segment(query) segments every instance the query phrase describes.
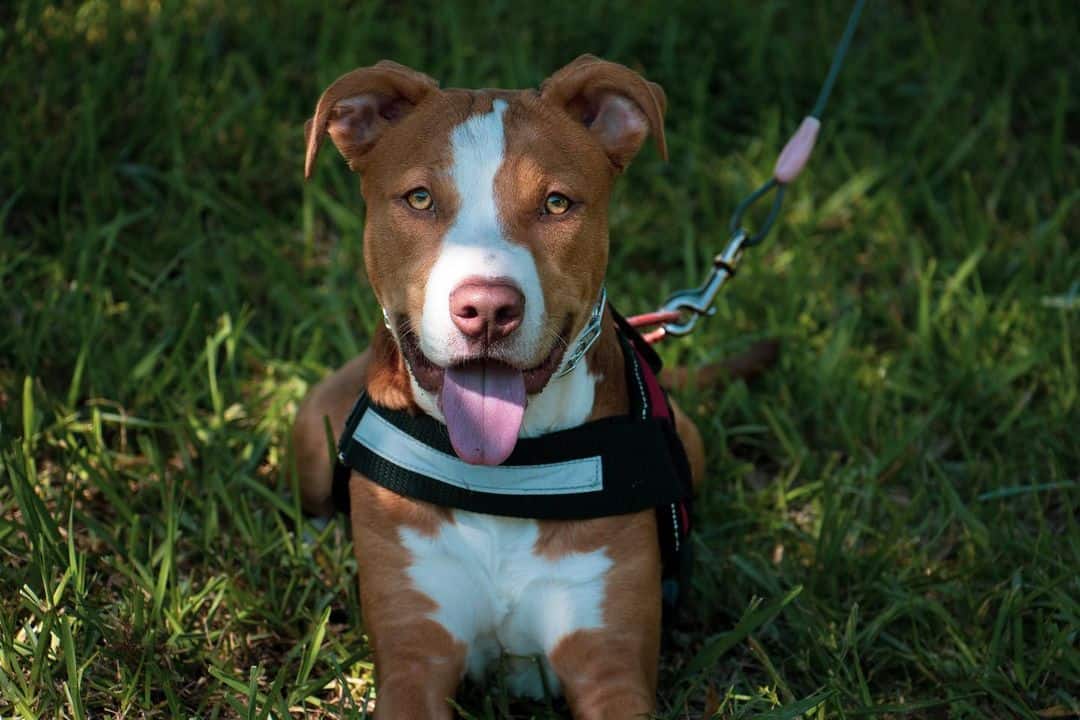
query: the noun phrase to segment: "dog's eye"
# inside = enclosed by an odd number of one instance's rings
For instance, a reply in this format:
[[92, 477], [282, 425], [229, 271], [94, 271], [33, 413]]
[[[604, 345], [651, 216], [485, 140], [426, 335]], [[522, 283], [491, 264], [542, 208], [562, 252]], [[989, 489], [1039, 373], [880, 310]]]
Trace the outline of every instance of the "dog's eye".
[[433, 205], [433, 199], [429, 190], [422, 188], [416, 188], [408, 192], [405, 196], [406, 202], [414, 209], [423, 211], [431, 209]]
[[557, 193], [551, 193], [545, 198], [544, 209], [547, 214], [556, 215], [561, 215], [568, 211], [572, 204], [571, 200], [564, 195]]

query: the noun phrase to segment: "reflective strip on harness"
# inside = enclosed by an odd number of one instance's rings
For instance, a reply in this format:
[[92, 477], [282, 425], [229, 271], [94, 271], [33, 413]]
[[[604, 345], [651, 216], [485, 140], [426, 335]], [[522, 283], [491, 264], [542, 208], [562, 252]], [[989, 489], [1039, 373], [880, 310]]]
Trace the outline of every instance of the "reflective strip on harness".
[[[688, 483], [684, 481], [685, 459], [670, 420], [650, 416], [643, 420], [628, 416], [608, 417], [569, 429], [519, 441], [510, 457], [501, 466], [471, 466], [453, 455], [445, 427], [430, 416], [377, 406], [363, 393], [346, 425], [339, 448], [340, 467], [348, 468], [395, 493], [441, 506], [489, 514], [540, 519], [585, 519], [624, 514], [679, 501], [687, 496]], [[336, 475], [334, 497], [340, 509], [348, 513], [347, 472]]]
[[493, 466], [473, 465], [430, 446], [409, 435], [375, 412], [365, 412], [352, 435], [353, 440], [390, 462], [420, 475], [470, 491], [507, 495], [559, 495], [603, 490], [603, 472], [602, 457], [595, 456], [537, 465]]

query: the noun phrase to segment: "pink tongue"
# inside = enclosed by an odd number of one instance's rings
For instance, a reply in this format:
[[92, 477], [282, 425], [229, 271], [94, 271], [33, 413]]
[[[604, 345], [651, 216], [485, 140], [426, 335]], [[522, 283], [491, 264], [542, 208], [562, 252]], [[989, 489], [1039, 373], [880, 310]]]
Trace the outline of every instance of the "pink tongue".
[[522, 422], [526, 401], [524, 380], [521, 372], [500, 363], [488, 362], [474, 362], [464, 366], [446, 368], [441, 395], [441, 406], [447, 425], [452, 445], [459, 457], [472, 464], [497, 465], [505, 461], [514, 449]]

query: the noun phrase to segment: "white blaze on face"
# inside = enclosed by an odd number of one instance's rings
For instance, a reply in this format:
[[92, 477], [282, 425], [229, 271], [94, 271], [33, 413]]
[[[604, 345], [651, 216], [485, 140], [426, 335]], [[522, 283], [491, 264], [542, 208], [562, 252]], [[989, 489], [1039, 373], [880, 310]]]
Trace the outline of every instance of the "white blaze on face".
[[525, 298], [523, 323], [505, 345], [500, 359], [522, 365], [541, 360], [537, 356], [543, 346], [544, 297], [534, 258], [528, 248], [509, 242], [501, 226], [495, 192], [495, 177], [503, 162], [505, 146], [503, 116], [508, 104], [503, 100], [494, 100], [492, 112], [471, 117], [453, 130], [451, 137], [452, 161], [451, 176], [459, 201], [458, 213], [442, 241], [442, 247], [427, 279], [420, 328], [420, 349], [432, 362], [444, 367], [467, 355], [466, 338], [453, 323], [450, 311], [450, 294], [461, 282], [469, 278], [506, 279], [517, 284]]

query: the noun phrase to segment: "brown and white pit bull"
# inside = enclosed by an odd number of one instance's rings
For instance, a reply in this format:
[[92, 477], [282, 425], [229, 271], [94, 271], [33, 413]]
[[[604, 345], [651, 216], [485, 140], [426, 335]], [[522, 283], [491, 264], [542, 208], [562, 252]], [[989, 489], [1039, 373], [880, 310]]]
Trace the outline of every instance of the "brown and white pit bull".
[[[570, 373], [560, 374], [601, 293], [608, 259], [608, 203], [613, 183], [651, 133], [662, 156], [666, 154], [663, 126], [665, 96], [660, 87], [621, 65], [584, 55], [553, 75], [537, 90], [443, 90], [425, 75], [389, 61], [348, 73], [325, 90], [307, 127], [306, 178], [326, 134], [361, 178], [366, 210], [364, 253], [370, 284], [387, 317], [368, 350], [313, 388], [300, 410], [292, 439], [304, 506], [310, 514], [331, 515], [332, 458], [328, 457], [325, 419], [338, 435], [360, 390], [381, 406], [425, 413], [445, 423], [456, 453], [471, 464], [496, 465], [507, 457], [518, 441], [628, 411], [628, 386], [610, 312], [605, 313], [599, 338]], [[534, 657], [541, 656], [548, 688], [564, 694], [576, 718], [628, 718], [647, 714], [654, 708], [661, 629], [660, 562], [654, 511], [575, 521], [528, 520], [452, 510], [405, 498], [353, 473], [348, 487], [364, 624], [373, 644], [377, 673], [377, 715], [381, 718], [450, 718], [448, 701], [466, 673], [479, 678], [500, 655], [509, 659], [511, 691], [538, 697], [544, 688]], [[697, 428], [675, 407], [675, 421], [696, 481], [702, 475], [704, 452]]]

